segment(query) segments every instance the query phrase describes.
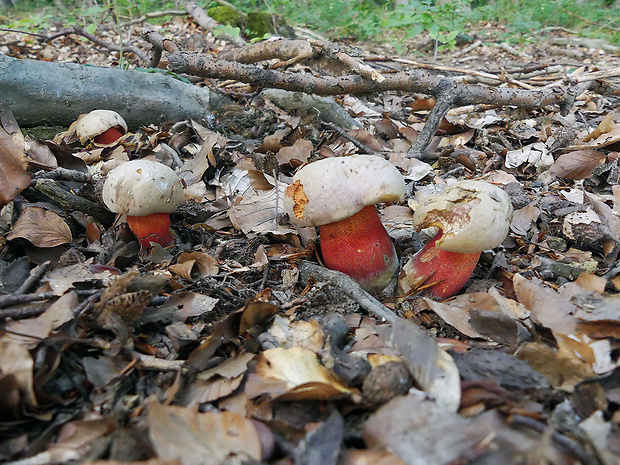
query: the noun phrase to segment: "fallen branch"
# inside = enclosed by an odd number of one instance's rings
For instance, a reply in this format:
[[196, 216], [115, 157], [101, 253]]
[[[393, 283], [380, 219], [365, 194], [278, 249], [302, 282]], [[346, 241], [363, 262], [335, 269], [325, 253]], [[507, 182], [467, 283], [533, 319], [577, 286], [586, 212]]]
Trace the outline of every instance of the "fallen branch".
[[514, 106], [530, 110], [550, 105], [558, 105], [561, 113], [566, 115], [579, 95], [589, 89], [606, 90], [610, 89], [609, 85], [598, 81], [592, 81], [576, 83], [564, 81], [550, 87], [531, 89], [500, 88], [466, 84], [454, 82], [448, 78], [417, 69], [383, 75], [384, 80], [373, 80], [357, 74], [337, 77], [327, 76], [315, 76], [299, 73], [276, 71], [214, 58], [205, 54], [187, 52], [181, 49], [173, 42], [164, 38], [154, 31], [147, 31], [142, 34], [155, 47], [167, 51], [170, 65], [174, 71], [207, 78], [232, 79], [254, 85], [320, 95], [332, 95], [374, 93], [388, 91], [401, 91], [422, 93], [436, 97], [438, 103], [429, 116], [427, 123], [409, 151], [408, 156], [419, 158], [435, 133], [442, 118], [451, 107], [478, 104], [491, 104], [501, 106]]
[[12, 58], [0, 54], [0, 101], [8, 105], [20, 126], [25, 127], [43, 125], [69, 126], [81, 114], [100, 108], [113, 110], [122, 115], [131, 129], [142, 125], [157, 124], [168, 121], [178, 121], [190, 118], [203, 122], [224, 106], [232, 104], [226, 97], [181, 81], [160, 73], [150, 73], [81, 65], [70, 63], [56, 63]]

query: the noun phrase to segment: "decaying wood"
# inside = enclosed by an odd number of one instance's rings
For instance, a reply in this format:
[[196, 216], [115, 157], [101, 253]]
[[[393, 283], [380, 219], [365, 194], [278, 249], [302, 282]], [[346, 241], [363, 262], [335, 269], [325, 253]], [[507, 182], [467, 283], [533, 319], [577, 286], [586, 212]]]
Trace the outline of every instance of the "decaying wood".
[[99, 108], [114, 110], [123, 116], [130, 128], [136, 128], [142, 125], [157, 124], [167, 121], [179, 121], [189, 118], [205, 122], [214, 112], [231, 103], [226, 97], [159, 73], [149, 73], [65, 63], [56, 63], [12, 58], [0, 54], [0, 100], [9, 106], [20, 126], [52, 125], [69, 126], [81, 114]]

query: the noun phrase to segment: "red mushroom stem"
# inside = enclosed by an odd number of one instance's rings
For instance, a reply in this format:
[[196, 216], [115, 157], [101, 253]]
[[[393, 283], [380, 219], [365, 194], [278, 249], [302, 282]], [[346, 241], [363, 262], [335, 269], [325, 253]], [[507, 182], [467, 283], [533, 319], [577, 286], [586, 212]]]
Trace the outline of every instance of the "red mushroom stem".
[[145, 216], [127, 216], [127, 222], [131, 230], [137, 238], [142, 249], [147, 249], [151, 247], [151, 243], [157, 243], [165, 247], [170, 246], [173, 242], [173, 238], [169, 228], [170, 224], [170, 218], [168, 213], [155, 213]]
[[118, 126], [116, 127], [112, 127], [107, 130], [94, 138], [94, 142], [104, 145], [112, 144], [113, 143], [124, 135], [124, 132], [120, 131]]
[[408, 273], [417, 283], [418, 290], [425, 289], [434, 297], [441, 299], [445, 299], [454, 295], [464, 287], [477, 265], [481, 252], [469, 254], [445, 251], [434, 246], [441, 237], [443, 233], [440, 229], [438, 234], [418, 252], [414, 255], [412, 263], [407, 265]]
[[371, 205], [365, 207], [357, 213], [350, 217], [340, 221], [320, 226], [321, 250], [323, 261], [328, 268], [342, 272], [356, 279], [363, 288], [372, 291], [383, 289], [387, 285], [398, 270], [398, 258], [393, 244], [378, 215], [376, 208]]

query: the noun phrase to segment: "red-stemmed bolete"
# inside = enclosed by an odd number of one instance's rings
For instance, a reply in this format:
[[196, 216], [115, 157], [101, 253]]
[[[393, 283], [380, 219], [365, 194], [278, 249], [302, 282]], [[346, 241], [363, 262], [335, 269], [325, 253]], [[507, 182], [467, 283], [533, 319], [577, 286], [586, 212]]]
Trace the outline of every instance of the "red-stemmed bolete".
[[76, 133], [81, 143], [84, 144], [90, 141], [99, 146], [106, 146], [114, 143], [127, 132], [127, 125], [124, 119], [116, 112], [109, 110], [94, 110], [89, 113], [84, 115], [79, 118], [76, 124]]
[[173, 238], [169, 229], [170, 223], [169, 213], [174, 211], [184, 199], [184, 193], [182, 183], [174, 171], [161, 163], [148, 160], [134, 160], [120, 165], [109, 172], [104, 183], [102, 195], [104, 203], [113, 212], [127, 215], [127, 222], [143, 249], [151, 248], [151, 243], [158, 243], [165, 247], [173, 244]]
[[435, 298], [444, 299], [456, 294], [467, 282], [477, 264], [482, 251], [494, 248], [502, 243], [508, 233], [513, 211], [509, 197], [502, 189], [486, 182], [466, 180], [451, 185], [439, 194], [426, 197], [419, 202], [410, 203], [415, 210], [413, 218], [413, 227], [418, 230], [435, 227], [439, 229], [435, 237], [418, 252], [412, 258], [404, 267], [400, 281], [401, 289], [405, 292], [415, 289], [425, 289]]
[[320, 227], [320, 247], [323, 260], [327, 267], [347, 274], [357, 280], [363, 288], [372, 292], [379, 292], [386, 287], [398, 271], [399, 263], [393, 244], [378, 216], [375, 203], [399, 201], [405, 193], [405, 182], [397, 168], [381, 157], [368, 155], [358, 155], [348, 157], [323, 159], [305, 166], [294, 175], [292, 182], [285, 191], [284, 208], [290, 219], [300, 227]]

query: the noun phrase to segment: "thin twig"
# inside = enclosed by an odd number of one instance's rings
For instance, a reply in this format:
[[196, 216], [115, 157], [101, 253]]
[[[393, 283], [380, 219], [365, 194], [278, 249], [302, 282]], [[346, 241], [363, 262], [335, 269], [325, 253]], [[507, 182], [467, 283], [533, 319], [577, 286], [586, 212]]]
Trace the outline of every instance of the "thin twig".
[[30, 275], [24, 282], [15, 292], [16, 295], [24, 294], [30, 290], [51, 267], [51, 261], [46, 261], [31, 271]]
[[362, 288], [354, 279], [343, 273], [323, 267], [307, 261], [302, 261], [299, 266], [300, 276], [303, 281], [308, 281], [312, 276], [321, 281], [327, 281], [336, 286], [346, 295], [357, 302], [362, 309], [377, 317], [392, 323], [398, 319], [398, 316], [391, 310], [385, 306]]
[[[9, 294], [0, 296], [0, 308], [8, 307], [13, 305], [29, 303], [30, 302], [46, 300], [59, 297], [55, 292], [45, 292], [44, 293], [22, 294]], [[97, 290], [76, 290], [75, 292], [80, 296], [90, 296], [100, 292]], [[1, 312], [0, 316], [2, 316]]]
[[377, 153], [377, 152], [365, 144], [361, 142], [353, 136], [349, 134], [335, 124], [328, 122], [323, 122], [324, 125], [335, 131], [342, 137], [352, 143], [358, 148], [365, 154], [369, 154], [372, 155]]

